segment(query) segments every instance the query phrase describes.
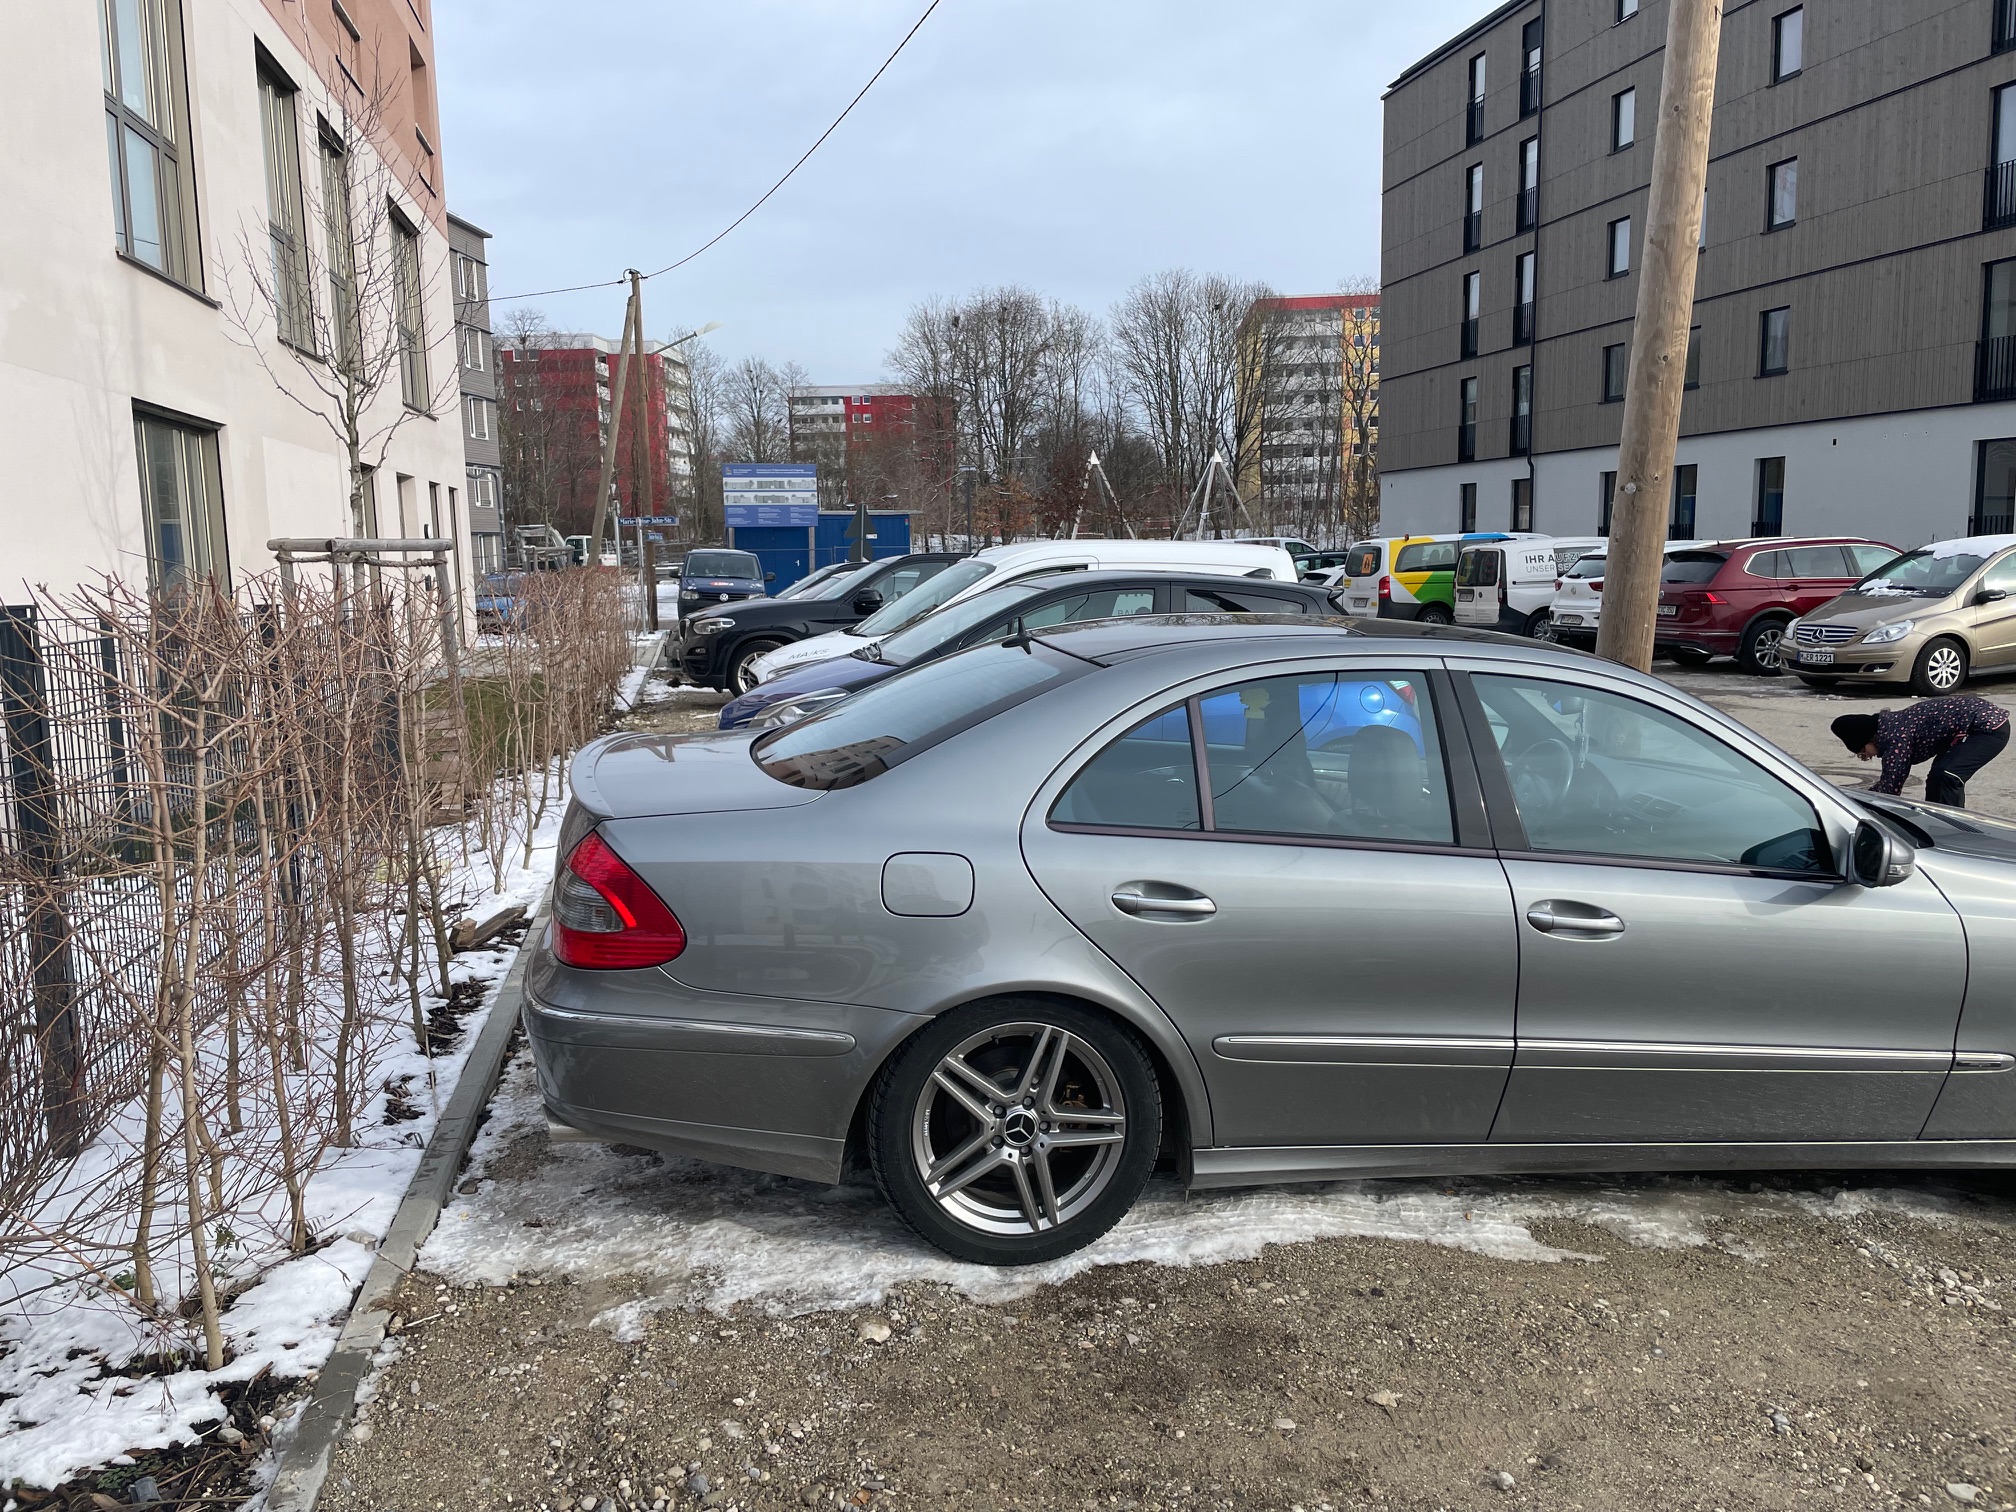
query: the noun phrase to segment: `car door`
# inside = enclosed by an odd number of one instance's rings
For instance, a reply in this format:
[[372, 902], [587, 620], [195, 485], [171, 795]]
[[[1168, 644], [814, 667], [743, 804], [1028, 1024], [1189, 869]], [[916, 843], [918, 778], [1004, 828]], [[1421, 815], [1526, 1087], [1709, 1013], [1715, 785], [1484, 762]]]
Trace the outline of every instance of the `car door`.
[[1125, 728], [1047, 784], [1024, 824], [1024, 853], [1034, 877], [1058, 908], [1165, 1008], [1204, 1068], [1220, 1144], [1250, 1146], [1483, 1142], [1512, 1062], [1516, 951], [1509, 888], [1485, 841], [1467, 748], [1445, 753], [1449, 689], [1430, 659], [1313, 662], [1285, 675], [1224, 676]]
[[1862, 574], [1854, 571], [1855, 560], [1841, 544], [1790, 548], [1781, 553], [1787, 562], [1786, 580], [1782, 585], [1785, 603], [1797, 616], [1809, 613], [1849, 590]]
[[2011, 553], [1990, 565], [1975, 588], [1973, 598], [1975, 655], [1982, 665], [2007, 665], [2016, 661], [2016, 553]]
[[1520, 940], [1518, 1055], [1492, 1139], [1520, 1143], [1590, 1140], [1629, 1142], [1910, 1140], [1918, 1135], [1949, 1070], [1968, 964], [1957, 913], [1923, 875], [1877, 890], [1846, 884], [1834, 859], [1847, 830], [1820, 817], [1810, 792], [1768, 752], [1743, 750], [1735, 736], [1639, 689], [1566, 674], [1527, 675], [1479, 668], [1458, 679], [1513, 898]]

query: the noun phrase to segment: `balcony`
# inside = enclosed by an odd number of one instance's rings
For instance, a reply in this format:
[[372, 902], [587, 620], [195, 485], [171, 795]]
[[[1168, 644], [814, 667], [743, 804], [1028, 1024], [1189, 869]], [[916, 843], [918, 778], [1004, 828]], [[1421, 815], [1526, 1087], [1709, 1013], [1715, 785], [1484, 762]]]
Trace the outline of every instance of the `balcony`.
[[1473, 145], [1481, 141], [1484, 135], [1484, 119], [1485, 101], [1479, 97], [1468, 101], [1466, 116], [1466, 145]]
[[1975, 402], [2008, 400], [2016, 397], [2016, 335], [1985, 339], [1978, 342], [1975, 381]]
[[1535, 303], [1528, 301], [1514, 307], [1513, 334], [1513, 345], [1518, 346], [1530, 345], [1534, 342], [1535, 328]]
[[[1529, 66], [1522, 72], [1520, 84], [1520, 114], [1522, 119], [1538, 112], [1541, 105], [1541, 70], [1538, 65]], [[2008, 6], [2013, 0], [2001, 0], [2001, 5]]]
[[1461, 345], [1460, 358], [1466, 360], [1477, 357], [1479, 349], [1479, 332], [1480, 322], [1478, 318], [1473, 317], [1462, 320], [1460, 341]]
[[1464, 218], [1464, 253], [1477, 252], [1482, 246], [1482, 215], [1481, 210], [1467, 212]]
[[1996, 0], [1993, 25], [1992, 52], [1999, 53], [2016, 48], [2016, 0]]
[[1476, 460], [1477, 425], [1473, 422], [1459, 426], [1458, 441], [1458, 461], [1467, 463]]
[[1994, 164], [1986, 171], [1985, 182], [1984, 231], [2016, 225], [2016, 160]]
[[1538, 191], [1536, 186], [1520, 189], [1517, 200], [1517, 230], [1521, 232], [1533, 230], [1537, 224]]

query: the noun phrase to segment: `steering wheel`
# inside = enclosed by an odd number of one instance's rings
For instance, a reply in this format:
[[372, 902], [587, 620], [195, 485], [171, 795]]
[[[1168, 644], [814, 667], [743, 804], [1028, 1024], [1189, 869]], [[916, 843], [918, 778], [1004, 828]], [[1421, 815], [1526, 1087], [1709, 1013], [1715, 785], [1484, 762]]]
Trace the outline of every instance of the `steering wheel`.
[[1521, 813], [1529, 817], [1538, 817], [1552, 813], [1564, 803], [1574, 782], [1575, 760], [1572, 751], [1563, 741], [1549, 738], [1530, 746], [1515, 759], [1508, 773], [1515, 800]]

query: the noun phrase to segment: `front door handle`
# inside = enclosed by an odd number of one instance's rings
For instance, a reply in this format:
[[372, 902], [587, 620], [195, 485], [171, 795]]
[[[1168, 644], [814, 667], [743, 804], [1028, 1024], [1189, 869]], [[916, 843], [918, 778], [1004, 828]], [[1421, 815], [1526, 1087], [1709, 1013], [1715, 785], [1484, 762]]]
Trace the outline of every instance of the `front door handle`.
[[1572, 936], [1620, 936], [1627, 927], [1622, 919], [1606, 910], [1588, 904], [1566, 900], [1545, 900], [1531, 905], [1526, 914], [1527, 921], [1537, 930], [1544, 933]]
[[[1190, 889], [1171, 884], [1149, 883], [1134, 883], [1125, 885], [1111, 893], [1111, 903], [1122, 912], [1134, 916], [1161, 915], [1195, 919], [1208, 918], [1216, 913], [1216, 905], [1211, 899]], [[1161, 896], [1142, 890], [1151, 888], [1173, 895]]]

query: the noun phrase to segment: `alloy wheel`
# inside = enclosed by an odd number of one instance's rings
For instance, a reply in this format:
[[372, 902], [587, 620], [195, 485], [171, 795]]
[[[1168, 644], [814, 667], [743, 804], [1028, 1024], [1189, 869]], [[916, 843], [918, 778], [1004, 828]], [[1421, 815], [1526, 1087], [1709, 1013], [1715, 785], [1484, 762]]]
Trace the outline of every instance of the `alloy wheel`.
[[1948, 692], [1960, 684], [1965, 674], [1965, 664], [1960, 652], [1948, 643], [1934, 646], [1927, 655], [1925, 663], [1925, 676], [1928, 683], [1941, 693]]
[[1775, 671], [1783, 667], [1783, 654], [1784, 627], [1776, 623], [1759, 628], [1755, 635], [1752, 644], [1752, 656], [1759, 667]]
[[1119, 1079], [1097, 1048], [1055, 1024], [1020, 1020], [993, 1026], [963, 1040], [940, 1058], [917, 1096], [910, 1122], [910, 1157], [919, 1180], [942, 1213], [964, 1229], [990, 1235], [1030, 1235], [1055, 1231], [1091, 1207], [1113, 1180], [1127, 1144], [1127, 1110]]

